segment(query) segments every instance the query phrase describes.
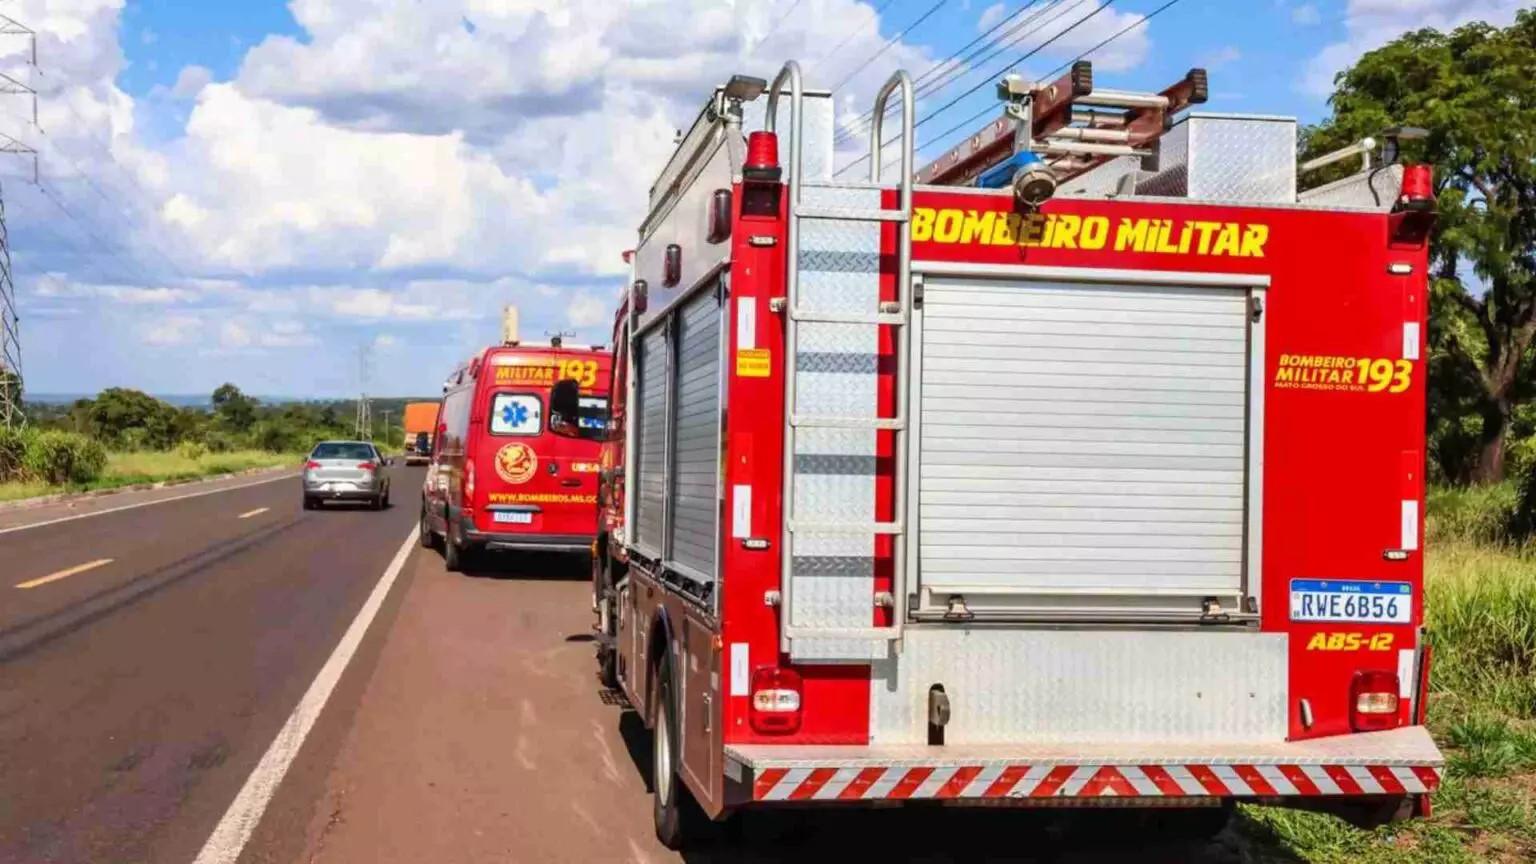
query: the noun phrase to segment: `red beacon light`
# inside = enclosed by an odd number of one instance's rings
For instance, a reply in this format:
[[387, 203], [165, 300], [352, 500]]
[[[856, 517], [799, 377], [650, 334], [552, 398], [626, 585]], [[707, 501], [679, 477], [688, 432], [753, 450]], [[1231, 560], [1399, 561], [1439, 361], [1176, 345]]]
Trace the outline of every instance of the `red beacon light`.
[[1435, 200], [1433, 190], [1433, 170], [1431, 165], [1419, 163], [1404, 166], [1402, 185], [1396, 208], [1401, 211], [1426, 212], [1435, 209]]
[[764, 131], [754, 131], [749, 134], [747, 145], [747, 156], [743, 171], [744, 178], [750, 181], [760, 181], [776, 183], [781, 179], [781, 170], [778, 159], [777, 137], [775, 133]]

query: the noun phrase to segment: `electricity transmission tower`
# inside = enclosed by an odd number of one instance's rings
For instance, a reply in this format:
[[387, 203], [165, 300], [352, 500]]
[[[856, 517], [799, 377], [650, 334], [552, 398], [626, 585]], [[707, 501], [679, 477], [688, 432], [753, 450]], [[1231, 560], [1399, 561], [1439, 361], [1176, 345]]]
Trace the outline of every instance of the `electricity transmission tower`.
[[[20, 428], [25, 422], [22, 403], [23, 385], [19, 323], [12, 272], [9, 237], [6, 222], [4, 193], [0, 188], [0, 428]], [[36, 90], [8, 75], [0, 72], [0, 95], [29, 95], [32, 99], [32, 124], [37, 125]], [[36, 33], [8, 17], [0, 16], [0, 35], [20, 35], [28, 37], [31, 42], [28, 65], [36, 67]], [[36, 150], [0, 132], [0, 153], [31, 155], [33, 160], [33, 180], [37, 181], [38, 174]]]
[[369, 388], [371, 357], [371, 345], [366, 344], [359, 347], [359, 397], [357, 401], [354, 435], [357, 440], [372, 440], [371, 406], [367, 392]]

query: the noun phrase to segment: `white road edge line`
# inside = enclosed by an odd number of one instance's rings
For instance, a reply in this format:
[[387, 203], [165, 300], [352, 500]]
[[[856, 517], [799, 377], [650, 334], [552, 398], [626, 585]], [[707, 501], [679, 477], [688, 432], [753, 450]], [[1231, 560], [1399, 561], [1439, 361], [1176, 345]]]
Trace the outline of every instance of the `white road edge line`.
[[276, 477], [264, 479], [249, 483], [206, 490], [165, 498], [131, 504], [16, 526], [0, 528], [0, 534], [4, 534], [128, 510], [153, 505], [253, 487], [292, 478], [299, 475], [295, 473], [286, 473]]
[[262, 513], [268, 512], [271, 509], [268, 507], [260, 507], [242, 514], [237, 517], [239, 519], [245, 519], [253, 517]]
[[418, 528], [413, 528], [333, 651], [195, 858], [193, 864], [235, 864], [282, 780], [355, 653], [417, 542]]

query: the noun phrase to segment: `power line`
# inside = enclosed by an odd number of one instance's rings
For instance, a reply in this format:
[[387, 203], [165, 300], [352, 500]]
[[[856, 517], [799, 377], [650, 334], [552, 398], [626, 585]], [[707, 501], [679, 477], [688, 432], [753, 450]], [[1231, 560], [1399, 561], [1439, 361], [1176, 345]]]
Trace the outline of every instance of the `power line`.
[[[915, 131], [989, 83], [994, 76], [1010, 69], [1028, 59], [1076, 29], [1092, 18], [1110, 7], [1117, 0], [1108, 0], [1062, 30], [999, 70], [988, 75], [975, 85], [916, 122], [913, 127]], [[841, 175], [870, 158], [869, 154], [865, 154], [849, 162], [834, 174]]]
[[[1041, 1], [1033, 0], [1028, 4], [996, 24], [964, 46], [929, 67], [914, 80], [914, 97], [919, 98], [938, 92], [976, 68], [968, 65], [978, 54], [1010, 37], [1052, 8], [1060, 5], [1064, 0], [1050, 0], [1046, 6], [1020, 19], [1022, 15]], [[872, 123], [874, 109], [870, 109], [838, 133], [833, 145], [844, 143], [868, 129]], [[1015, 45], [1042, 29], [1043, 23], [1018, 36], [1004, 48]], [[958, 56], [983, 40], [987, 43], [964, 57]], [[1007, 31], [993, 38], [988, 38], [1010, 23], [1014, 24]], [[887, 114], [893, 113], [897, 106], [893, 105], [887, 108]]]
[[871, 19], [855, 27], [840, 41], [830, 49], [818, 56], [816, 60], [807, 64], [807, 68], [817, 66], [845, 46], [856, 36], [862, 33], [871, 24], [878, 24], [881, 14], [896, 1], [894, 0], [886, 0], [879, 7], [875, 8]]
[[908, 32], [919, 25], [946, 4], [949, 0], [938, 0], [918, 18], [891, 37], [872, 55], [843, 77], [844, 78], [831, 88], [834, 92], [840, 89], [882, 55]]
[[[1177, 4], [1181, 0], [1170, 0], [1150, 13], [1135, 21], [1100, 42], [1077, 57], [1054, 68], [1043, 77], [1048, 80], [1064, 71], [1073, 64], [1112, 42], [1131, 30], [1142, 25], [1167, 9]], [[989, 106], [956, 124], [943, 132], [931, 137], [924, 145], [943, 139], [949, 135], [968, 127], [979, 119], [996, 110], [994, 106]]]

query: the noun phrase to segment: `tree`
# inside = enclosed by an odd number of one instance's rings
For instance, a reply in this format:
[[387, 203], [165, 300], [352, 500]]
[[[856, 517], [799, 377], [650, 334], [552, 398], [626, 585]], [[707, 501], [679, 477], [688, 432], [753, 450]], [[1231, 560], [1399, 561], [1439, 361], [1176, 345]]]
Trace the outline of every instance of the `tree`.
[[1460, 417], [1431, 417], [1431, 426], [1446, 422], [1474, 435], [1476, 458], [1464, 470], [1479, 484], [1502, 480], [1511, 423], [1520, 405], [1532, 397], [1532, 343], [1536, 336], [1536, 12], [1525, 10], [1506, 29], [1474, 22], [1447, 34], [1430, 29], [1412, 32], [1366, 55], [1336, 78], [1330, 119], [1307, 130], [1304, 148], [1310, 156], [1333, 150], [1396, 125], [1420, 126], [1430, 131], [1425, 141], [1403, 143], [1405, 158], [1434, 165], [1440, 216], [1431, 243], [1432, 372], [1431, 386], [1447, 388], [1431, 400], [1433, 410], [1469, 410], [1475, 428], [1468, 430]]
[[101, 392], [90, 404], [88, 413], [92, 429], [96, 435], [114, 444], [133, 443], [164, 450], [173, 444], [176, 410], [171, 406], [140, 391], [126, 388], [110, 388]]
[[255, 419], [256, 400], [246, 396], [240, 389], [231, 383], [225, 383], [215, 390], [212, 397], [215, 413], [223, 424], [231, 430], [241, 432], [248, 431]]

